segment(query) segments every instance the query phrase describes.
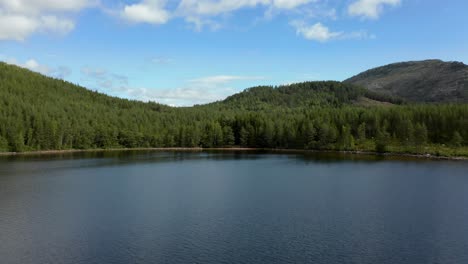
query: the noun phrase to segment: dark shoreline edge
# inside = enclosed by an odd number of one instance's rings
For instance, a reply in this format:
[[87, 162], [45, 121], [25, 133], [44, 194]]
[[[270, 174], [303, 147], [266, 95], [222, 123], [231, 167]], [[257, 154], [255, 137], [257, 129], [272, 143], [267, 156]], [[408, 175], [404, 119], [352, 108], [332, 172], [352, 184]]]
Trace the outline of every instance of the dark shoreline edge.
[[293, 149], [280, 149], [258, 148], [243, 148], [239, 147], [225, 148], [203, 148], [199, 147], [189, 148], [180, 148], [174, 147], [172, 148], [125, 148], [103, 149], [81, 149], [59, 150], [30, 151], [22, 152], [0, 152], [0, 156], [12, 156], [47, 155], [79, 153], [104, 152], [125, 151], [184, 151], [191, 152], [214, 151], [263, 151], [273, 153], [333, 153], [339, 154], [362, 155], [367, 155], [385, 157], [406, 157], [422, 159], [443, 160], [460, 160], [464, 161], [468, 160], [468, 157], [460, 156], [448, 157], [450, 156], [437, 156], [429, 154], [415, 154], [391, 152], [381, 153], [369, 151], [348, 151], [326, 150], [315, 150]]

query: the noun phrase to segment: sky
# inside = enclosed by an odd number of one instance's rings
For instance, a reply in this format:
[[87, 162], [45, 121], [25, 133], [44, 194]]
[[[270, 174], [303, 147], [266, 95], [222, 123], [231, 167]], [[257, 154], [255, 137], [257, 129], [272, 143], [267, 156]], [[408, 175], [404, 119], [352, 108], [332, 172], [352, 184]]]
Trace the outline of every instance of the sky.
[[344, 80], [366, 69], [400, 61], [434, 59], [468, 62], [468, 1], [464, 0], [212, 0], [136, 0], [132, 1], [106, 0], [0, 0], [0, 60], [114, 96], [178, 106], [201, 104], [223, 99], [246, 88], [259, 85], [277, 85], [316, 80]]

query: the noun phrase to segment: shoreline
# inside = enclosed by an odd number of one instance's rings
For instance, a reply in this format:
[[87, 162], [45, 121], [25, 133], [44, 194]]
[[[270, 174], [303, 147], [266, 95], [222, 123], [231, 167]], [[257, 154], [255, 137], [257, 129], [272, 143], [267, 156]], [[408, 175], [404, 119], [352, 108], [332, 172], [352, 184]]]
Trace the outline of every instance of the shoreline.
[[468, 160], [468, 157], [460, 156], [439, 156], [428, 154], [416, 154], [392, 152], [388, 152], [382, 153], [370, 151], [361, 151], [357, 150], [353, 151], [323, 150], [290, 149], [280, 149], [258, 148], [244, 148], [240, 147], [222, 148], [208, 148], [194, 147], [190, 148], [184, 147], [172, 147], [170, 148], [122, 148], [100, 149], [80, 149], [58, 150], [27, 151], [23, 152], [0, 152], [0, 156], [22, 156], [45, 155], [67, 154], [80, 153], [105, 152], [132, 151], [185, 151], [190, 152], [197, 151], [195, 152], [210, 151], [262, 151], [274, 153], [329, 153], [355, 155], [364, 155], [386, 157], [406, 157], [422, 159], [445, 160], [459, 160], [464, 161]]

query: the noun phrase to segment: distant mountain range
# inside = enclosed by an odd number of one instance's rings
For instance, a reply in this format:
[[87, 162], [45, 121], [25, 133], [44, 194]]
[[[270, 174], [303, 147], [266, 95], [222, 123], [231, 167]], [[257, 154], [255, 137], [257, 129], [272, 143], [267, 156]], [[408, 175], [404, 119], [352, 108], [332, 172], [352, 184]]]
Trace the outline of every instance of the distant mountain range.
[[357, 85], [372, 91], [402, 98], [409, 102], [457, 102], [468, 103], [468, 66], [460, 62], [446, 62], [439, 60], [426, 60], [424, 61], [413, 61], [396, 63], [368, 70], [344, 81], [346, 83]]

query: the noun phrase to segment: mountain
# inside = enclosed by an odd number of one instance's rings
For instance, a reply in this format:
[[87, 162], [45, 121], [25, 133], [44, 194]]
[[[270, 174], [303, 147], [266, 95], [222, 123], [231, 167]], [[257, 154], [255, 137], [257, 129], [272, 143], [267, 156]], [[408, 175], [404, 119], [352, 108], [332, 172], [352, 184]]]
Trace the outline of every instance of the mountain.
[[410, 102], [455, 102], [468, 103], [468, 66], [460, 62], [446, 62], [439, 60], [425, 60], [423, 61], [413, 61], [396, 63], [368, 70], [344, 81], [345, 83], [357, 85], [364, 87], [372, 91], [396, 97], [400, 97]]

